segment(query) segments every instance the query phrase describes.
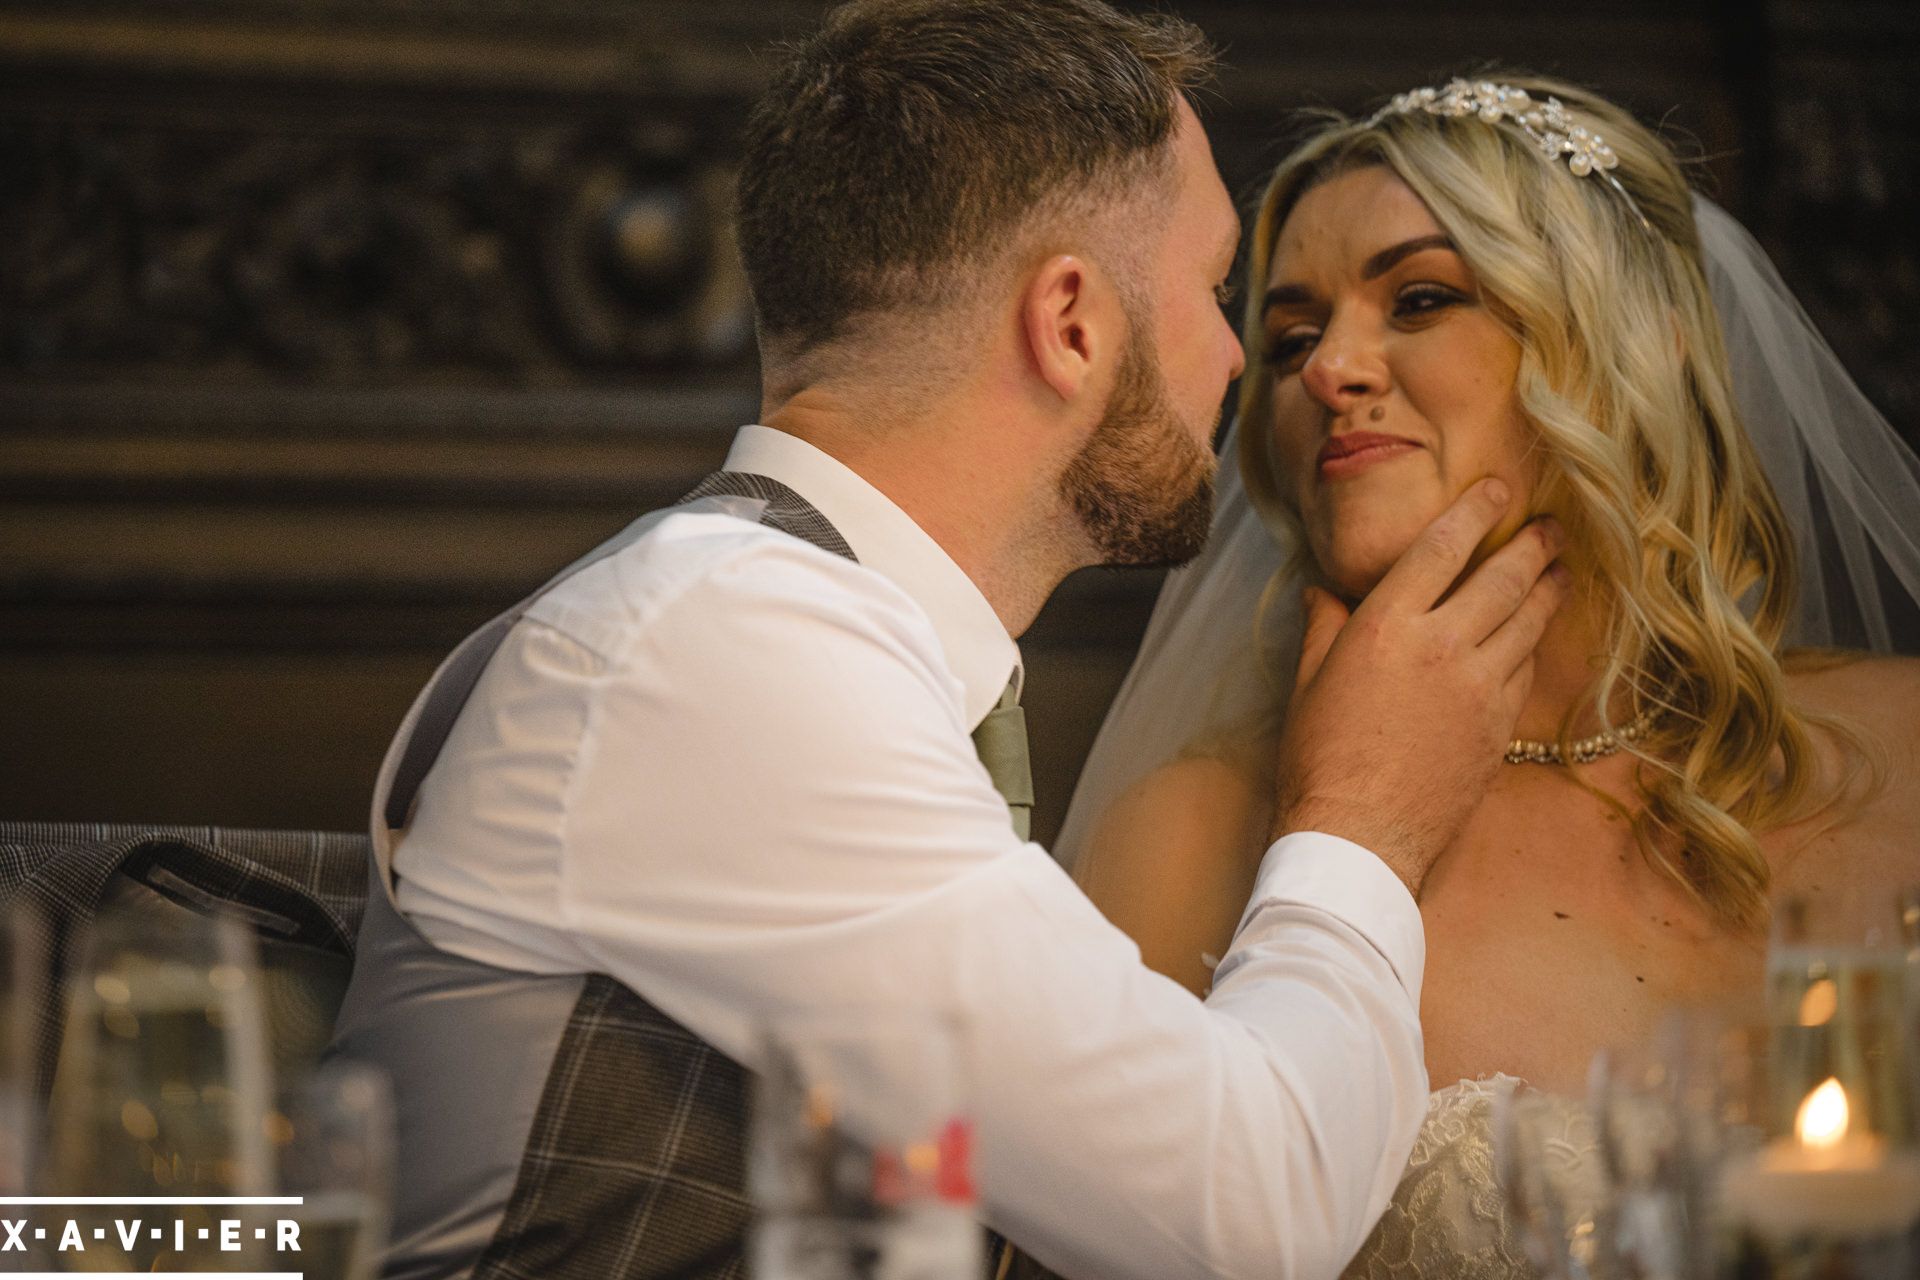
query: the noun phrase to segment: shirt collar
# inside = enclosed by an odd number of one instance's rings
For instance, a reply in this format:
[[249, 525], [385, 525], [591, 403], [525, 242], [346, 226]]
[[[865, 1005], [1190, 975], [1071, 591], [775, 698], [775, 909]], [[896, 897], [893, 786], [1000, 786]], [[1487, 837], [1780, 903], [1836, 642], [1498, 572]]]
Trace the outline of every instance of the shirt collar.
[[810, 443], [774, 428], [747, 424], [736, 435], [725, 462], [726, 470], [761, 475], [788, 485], [815, 506], [849, 543], [859, 562], [886, 577], [922, 607], [929, 618], [949, 664], [962, 683], [969, 726], [977, 725], [997, 703], [1012, 678], [1017, 692], [1023, 675], [1019, 648], [975, 583], [912, 518], [852, 469]]

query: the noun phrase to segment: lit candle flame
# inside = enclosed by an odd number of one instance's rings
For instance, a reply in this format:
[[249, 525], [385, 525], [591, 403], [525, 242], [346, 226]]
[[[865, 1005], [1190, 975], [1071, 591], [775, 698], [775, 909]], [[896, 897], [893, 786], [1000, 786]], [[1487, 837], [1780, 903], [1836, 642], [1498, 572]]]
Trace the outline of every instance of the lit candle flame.
[[1801, 1143], [1812, 1148], [1829, 1149], [1835, 1147], [1845, 1138], [1850, 1124], [1849, 1106], [1845, 1090], [1837, 1079], [1831, 1077], [1807, 1095], [1797, 1112], [1795, 1125], [1796, 1135]]

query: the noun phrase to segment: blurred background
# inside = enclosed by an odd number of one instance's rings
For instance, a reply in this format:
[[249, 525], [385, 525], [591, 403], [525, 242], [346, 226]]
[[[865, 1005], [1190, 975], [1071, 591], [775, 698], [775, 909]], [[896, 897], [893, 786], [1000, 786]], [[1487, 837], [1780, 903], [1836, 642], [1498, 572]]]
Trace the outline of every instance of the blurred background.
[[[825, 6], [807, 0], [12, 0], [0, 6], [0, 816], [26, 818], [360, 829], [383, 747], [422, 681], [462, 635], [634, 516], [691, 488], [758, 408], [749, 312], [726, 217], [740, 124], [780, 39], [806, 30]], [[1532, 68], [1588, 83], [1665, 126], [1707, 190], [1752, 226], [1857, 378], [1911, 443], [1920, 420], [1920, 243], [1914, 186], [1920, 142], [1920, 6], [1864, 0], [1296, 3], [1196, 0], [1175, 6], [1223, 44], [1230, 65], [1207, 119], [1229, 185], [1250, 198], [1302, 105], [1362, 108], [1391, 92], [1488, 65]], [[1025, 639], [1041, 840], [1057, 830], [1078, 764], [1129, 661], [1158, 583], [1152, 574], [1089, 570], [1069, 581]]]

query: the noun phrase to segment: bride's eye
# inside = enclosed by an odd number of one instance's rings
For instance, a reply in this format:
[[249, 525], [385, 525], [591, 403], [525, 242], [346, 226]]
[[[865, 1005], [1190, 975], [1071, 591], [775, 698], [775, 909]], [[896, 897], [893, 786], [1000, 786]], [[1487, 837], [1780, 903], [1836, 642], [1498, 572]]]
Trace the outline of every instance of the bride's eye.
[[1303, 365], [1320, 335], [1317, 329], [1306, 327], [1293, 327], [1270, 337], [1262, 354], [1269, 371], [1276, 377], [1285, 376], [1298, 371]]
[[1459, 291], [1435, 284], [1423, 283], [1408, 286], [1399, 292], [1394, 298], [1394, 314], [1397, 319], [1418, 319], [1432, 315], [1447, 308], [1468, 301], [1467, 297]]

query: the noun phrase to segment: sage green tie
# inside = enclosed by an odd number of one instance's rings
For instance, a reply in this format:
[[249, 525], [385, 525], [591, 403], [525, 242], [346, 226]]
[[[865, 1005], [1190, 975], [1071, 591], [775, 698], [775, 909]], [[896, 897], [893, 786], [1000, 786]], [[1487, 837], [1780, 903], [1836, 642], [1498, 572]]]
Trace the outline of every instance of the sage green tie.
[[1024, 712], [1018, 702], [1015, 681], [1010, 680], [999, 701], [972, 734], [977, 753], [995, 787], [1005, 799], [1014, 831], [1022, 841], [1029, 839], [1034, 796]]

